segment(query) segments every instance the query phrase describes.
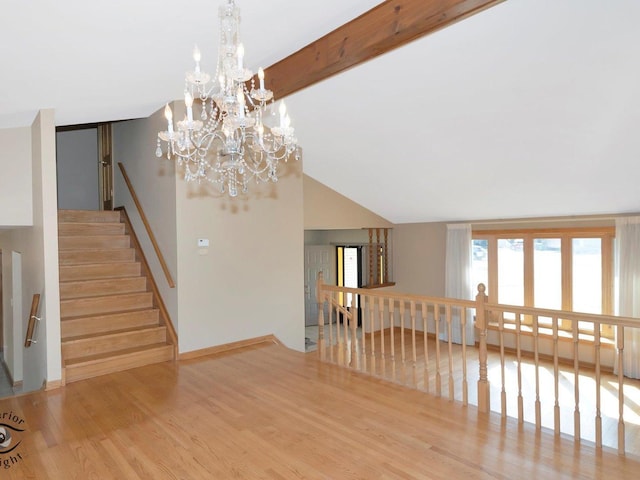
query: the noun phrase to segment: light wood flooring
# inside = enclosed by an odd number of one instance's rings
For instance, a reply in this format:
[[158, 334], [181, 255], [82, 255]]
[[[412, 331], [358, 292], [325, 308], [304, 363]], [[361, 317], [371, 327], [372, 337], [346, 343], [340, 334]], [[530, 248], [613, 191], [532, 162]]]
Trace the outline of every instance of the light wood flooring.
[[574, 443], [494, 415], [478, 415], [475, 409], [318, 361], [315, 354], [298, 353], [274, 344], [261, 345], [194, 360], [152, 365], [77, 382], [55, 391], [34, 393], [0, 401], [0, 412], [12, 412], [25, 420], [25, 432], [13, 438], [22, 442], [11, 454], [17, 461], [0, 470], [1, 479], [325, 479], [555, 479], [578, 478], [636, 479], [640, 473], [640, 462], [629, 456], [623, 457], [609, 451], [597, 452], [586, 444], [575, 448]]
[[[425, 376], [423, 337], [416, 338], [416, 366], [413, 367], [410, 330], [405, 329], [405, 362], [402, 362], [400, 329], [395, 330], [395, 360], [391, 356], [389, 330], [385, 334], [386, 356], [381, 355], [380, 334], [374, 336], [376, 354], [372, 356], [370, 333], [365, 336], [364, 357], [361, 353], [362, 344], [358, 343], [355, 362], [351, 362], [350, 343], [337, 345], [337, 336], [334, 325], [332, 335], [333, 347], [327, 347], [325, 353], [326, 360], [399, 384], [436, 395], [436, 339], [430, 336], [428, 342], [428, 368]], [[618, 378], [610, 373], [603, 373], [601, 384], [601, 410], [603, 429], [603, 445], [617, 449], [618, 436]], [[440, 356], [441, 396], [463, 402], [462, 350], [460, 345], [452, 345], [451, 370], [447, 342], [440, 342]], [[625, 378], [624, 391], [625, 415], [625, 450], [640, 457], [640, 380]], [[580, 371], [579, 384], [580, 438], [595, 443], [595, 420], [596, 412], [594, 370], [583, 366]], [[559, 370], [560, 431], [568, 435], [574, 436], [575, 382], [572, 365], [561, 364]], [[541, 427], [554, 430], [554, 399], [553, 362], [542, 360], [539, 369], [540, 379]], [[521, 367], [523, 406], [523, 421], [535, 424], [535, 369], [532, 358], [523, 356]], [[505, 379], [506, 415], [516, 419], [518, 415], [517, 357], [513, 354], [505, 354]], [[499, 352], [494, 349], [488, 352], [488, 376], [491, 388], [490, 400], [492, 412], [501, 412], [502, 373]], [[477, 383], [479, 374], [478, 349], [474, 347], [467, 347], [467, 370], [468, 402], [477, 406]], [[327, 345], [330, 336], [326, 331]]]

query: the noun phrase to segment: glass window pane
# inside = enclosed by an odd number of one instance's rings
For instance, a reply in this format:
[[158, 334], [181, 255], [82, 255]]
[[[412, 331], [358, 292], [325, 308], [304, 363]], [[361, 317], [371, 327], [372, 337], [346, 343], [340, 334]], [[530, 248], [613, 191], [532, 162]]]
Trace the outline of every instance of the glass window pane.
[[561, 248], [561, 238], [544, 238], [542, 239], [534, 239], [534, 306], [538, 308], [545, 308], [559, 310], [562, 308], [562, 271]]
[[[487, 288], [488, 286], [488, 240], [482, 240], [474, 239], [472, 242], [472, 266], [471, 270], [472, 284], [472, 289], [474, 296], [477, 294], [477, 287], [479, 283], [483, 283]], [[485, 293], [488, 295], [488, 288]]]
[[[573, 293], [572, 294], [573, 310], [578, 312], [602, 314], [602, 273], [601, 242], [601, 238], [575, 238], [572, 242]], [[586, 322], [579, 322], [579, 328], [585, 330], [593, 330], [593, 324]]]
[[498, 239], [498, 302], [502, 304], [516, 305], [520, 306], [524, 305], [524, 266], [523, 239]]

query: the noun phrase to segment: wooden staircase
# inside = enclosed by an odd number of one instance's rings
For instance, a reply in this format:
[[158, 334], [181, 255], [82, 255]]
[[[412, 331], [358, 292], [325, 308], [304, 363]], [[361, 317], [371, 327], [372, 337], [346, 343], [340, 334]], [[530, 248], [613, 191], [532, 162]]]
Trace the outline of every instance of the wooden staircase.
[[170, 321], [159, 306], [161, 302], [152, 288], [152, 279], [147, 278], [144, 256], [133, 247], [137, 243], [127, 232], [119, 211], [94, 211], [62, 210], [58, 212], [59, 230], [59, 248], [62, 352], [64, 379], [66, 383], [149, 364], [173, 360], [176, 356], [175, 335], [168, 335], [168, 327], [173, 332]]

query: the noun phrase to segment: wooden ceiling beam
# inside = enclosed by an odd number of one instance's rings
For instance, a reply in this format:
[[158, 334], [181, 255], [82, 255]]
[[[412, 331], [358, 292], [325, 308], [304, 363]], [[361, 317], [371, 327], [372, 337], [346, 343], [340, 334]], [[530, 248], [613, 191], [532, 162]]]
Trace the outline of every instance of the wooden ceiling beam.
[[282, 98], [408, 43], [416, 39], [438, 30], [504, 1], [505, 0], [387, 0], [353, 20], [340, 27], [266, 69], [265, 73], [268, 83], [267, 87], [273, 91], [276, 99]]

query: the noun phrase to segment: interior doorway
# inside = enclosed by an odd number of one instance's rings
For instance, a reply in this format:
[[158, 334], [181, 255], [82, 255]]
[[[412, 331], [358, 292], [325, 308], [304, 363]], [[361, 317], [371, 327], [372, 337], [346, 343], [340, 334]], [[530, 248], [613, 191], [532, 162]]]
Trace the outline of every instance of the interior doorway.
[[331, 268], [334, 250], [330, 245], [309, 245], [304, 247], [305, 257], [305, 326], [309, 326], [318, 325], [318, 307], [316, 297], [316, 290], [318, 273], [322, 271], [326, 283], [333, 283], [331, 275], [332, 269]]
[[111, 124], [92, 124], [63, 127], [59, 127], [56, 132], [56, 151], [57, 171], [58, 209], [99, 210], [113, 210], [113, 181]]

